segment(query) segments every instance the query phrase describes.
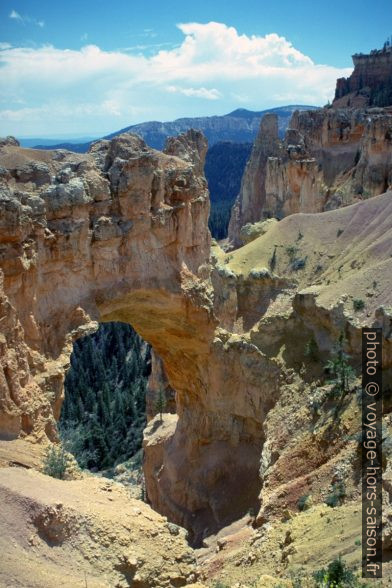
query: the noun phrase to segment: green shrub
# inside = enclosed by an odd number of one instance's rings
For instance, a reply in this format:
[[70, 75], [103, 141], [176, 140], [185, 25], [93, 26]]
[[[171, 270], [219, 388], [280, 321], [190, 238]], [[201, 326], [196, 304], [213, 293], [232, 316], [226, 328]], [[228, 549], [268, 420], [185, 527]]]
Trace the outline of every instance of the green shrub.
[[354, 587], [359, 585], [358, 581], [352, 571], [348, 569], [345, 563], [339, 558], [330, 563], [326, 569], [324, 568], [315, 572], [313, 575], [317, 588], [347, 588]]
[[309, 509], [310, 505], [310, 495], [304, 495], [300, 497], [297, 503], [298, 508], [300, 511], [304, 511]]
[[337, 481], [332, 486], [332, 492], [326, 497], [325, 502], [327, 505], [333, 508], [341, 504], [346, 496], [346, 491], [344, 483], [341, 481]]
[[67, 468], [68, 463], [68, 459], [65, 451], [62, 445], [50, 445], [46, 451], [45, 456], [43, 462], [43, 473], [57, 479], [64, 479]]
[[163, 417], [163, 412], [165, 411], [167, 403], [166, 397], [165, 390], [161, 387], [157, 393], [156, 395], [155, 404], [155, 408], [156, 414], [160, 414], [160, 420], [162, 423]]
[[364, 309], [365, 307], [365, 302], [361, 299], [354, 299], [353, 302], [353, 308], [355, 312], [360, 311]]
[[307, 257], [303, 258], [300, 258], [292, 260], [291, 267], [293, 271], [297, 271], [304, 268], [306, 266], [307, 258]]
[[336, 345], [331, 358], [326, 364], [325, 368], [333, 378], [329, 381], [333, 386], [331, 393], [332, 397], [340, 398], [342, 401], [350, 390], [352, 384], [355, 377], [355, 373], [349, 362], [349, 355], [344, 351], [345, 341], [344, 334], [341, 332], [337, 345]]
[[290, 261], [294, 261], [295, 257], [299, 250], [298, 247], [291, 245], [286, 247], [286, 252], [290, 260]]
[[274, 270], [276, 266], [277, 258], [276, 251], [277, 247], [275, 246], [273, 253], [269, 261], [269, 264], [271, 271], [275, 271]]

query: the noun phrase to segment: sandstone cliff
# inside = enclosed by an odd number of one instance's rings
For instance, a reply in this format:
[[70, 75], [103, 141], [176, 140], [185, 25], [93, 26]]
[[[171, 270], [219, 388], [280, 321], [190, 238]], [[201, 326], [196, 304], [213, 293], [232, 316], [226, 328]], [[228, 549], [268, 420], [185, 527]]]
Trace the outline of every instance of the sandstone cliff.
[[[167, 323], [174, 322], [174, 338], [177, 330], [176, 313], [182, 313], [187, 301], [181, 293], [181, 284], [187, 274], [191, 275], [208, 256], [209, 236], [205, 228], [209, 209], [208, 196], [205, 179], [196, 172], [191, 157], [197, 155], [197, 167], [201, 161], [193, 146], [188, 161], [149, 150], [141, 139], [131, 136], [120, 136], [113, 141], [96, 144], [89, 155], [81, 156], [67, 152], [43, 152], [20, 149], [9, 141], [0, 151], [0, 162], [2, 166], [0, 238], [2, 251], [1, 273], [2, 307], [1, 436], [26, 435], [56, 437], [55, 421], [60, 411], [64, 373], [73, 339], [96, 327], [95, 319], [110, 320], [113, 313], [121, 313], [121, 299], [132, 290], [136, 295], [129, 307], [141, 306], [136, 319], [149, 325], [154, 337], [160, 339], [151, 305], [165, 307]], [[200, 138], [201, 156], [206, 152]], [[170, 315], [166, 302], [172, 307]]]
[[384, 107], [392, 105], [392, 48], [389, 42], [384, 45], [383, 50], [374, 50], [368, 55], [362, 53], [353, 55], [354, 70], [349, 78], [341, 78], [337, 80], [336, 90], [333, 105], [335, 107], [355, 107], [378, 106]]
[[[330, 356], [340, 332], [344, 332], [354, 368], [359, 369], [362, 325], [378, 325], [383, 329], [385, 382], [389, 383], [392, 366], [391, 262], [392, 232], [392, 191], [332, 211], [294, 214], [260, 228], [259, 236], [237, 251], [226, 254], [215, 245], [210, 260], [210, 239], [207, 227], [208, 194], [202, 168], [206, 145], [201, 134], [193, 132], [170, 141], [164, 154], [147, 148], [142, 140], [129, 134], [95, 145], [88, 155], [23, 150], [9, 140], [1, 146], [1, 249], [0, 432], [2, 439], [56, 440], [56, 424], [62, 401], [64, 375], [72, 348], [72, 341], [95, 328], [98, 321], [118, 320], [130, 323], [161, 356], [169, 383], [176, 392], [176, 414], [152, 418], [144, 434], [146, 491], [152, 506], [171, 521], [189, 529], [189, 538], [197, 546], [219, 529], [248, 514], [258, 527], [295, 515], [300, 497], [311, 493], [314, 505], [323, 502], [336, 481], [344, 481], [352, 528], [357, 528], [359, 487], [358, 437], [361, 413], [354, 393], [349, 394], [335, 415], [322, 367]], [[343, 156], [330, 161], [327, 150], [338, 141], [336, 114], [298, 115], [286, 151], [295, 139], [302, 150], [321, 151], [326, 167], [324, 179], [346, 176], [351, 183], [357, 177], [341, 168], [354, 157], [354, 145], [362, 141], [364, 177], [375, 156], [384, 167], [385, 115], [371, 115], [360, 132], [362, 117], [354, 118], [344, 137]], [[263, 170], [259, 171], [255, 153], [253, 170], [259, 174], [264, 202], [258, 210], [255, 195], [260, 183], [246, 180], [247, 204], [256, 211], [247, 219], [255, 220], [265, 204], [278, 206], [267, 189], [271, 146], [278, 158], [283, 157], [273, 117], [263, 122], [269, 132], [261, 137], [256, 150]], [[392, 519], [388, 493], [385, 526], [385, 548], [390, 550]], [[305, 356], [306, 344], [313, 339], [317, 345], [318, 362], [308, 363]], [[350, 540], [346, 547], [357, 565], [360, 560], [360, 549]], [[391, 484], [390, 454], [386, 452], [386, 482]], [[376, 195], [386, 181], [368, 181]], [[269, 563], [276, 573], [282, 573], [282, 560]], [[384, 422], [389, 433], [392, 425], [389, 412]], [[355, 309], [353, 299], [362, 299], [361, 309]], [[180, 585], [174, 576], [165, 585]], [[304, 128], [310, 129], [302, 143], [301, 135]]]
[[280, 218], [298, 212], [314, 213], [341, 207], [385, 192], [392, 184], [392, 113], [384, 109], [334, 109], [327, 108], [314, 111], [295, 112], [284, 140], [279, 142], [273, 115], [263, 121], [242, 180], [241, 190], [232, 211], [229, 229], [229, 240], [235, 248], [241, 244], [240, 231], [245, 224], [252, 223], [271, 217]]

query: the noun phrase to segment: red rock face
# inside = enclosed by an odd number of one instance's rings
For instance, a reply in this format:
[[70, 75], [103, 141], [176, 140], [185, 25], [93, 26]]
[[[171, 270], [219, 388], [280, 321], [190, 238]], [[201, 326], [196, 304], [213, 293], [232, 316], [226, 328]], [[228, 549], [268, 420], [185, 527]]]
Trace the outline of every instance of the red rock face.
[[336, 88], [335, 97], [333, 104], [336, 107], [361, 107], [374, 105], [377, 106], [388, 106], [392, 104], [392, 49], [384, 51], [375, 51], [368, 55], [353, 55], [354, 70], [349, 78], [342, 78], [338, 79]]

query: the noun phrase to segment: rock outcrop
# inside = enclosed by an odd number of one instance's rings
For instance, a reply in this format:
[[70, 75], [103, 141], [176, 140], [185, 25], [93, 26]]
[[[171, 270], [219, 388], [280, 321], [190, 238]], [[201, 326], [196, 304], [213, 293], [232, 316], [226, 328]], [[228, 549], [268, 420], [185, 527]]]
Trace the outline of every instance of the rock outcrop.
[[369, 106], [376, 106], [383, 107], [392, 105], [392, 46], [387, 42], [382, 50], [374, 50], [369, 54], [356, 54], [352, 56], [354, 66], [354, 70], [349, 78], [341, 78], [337, 80], [335, 95], [333, 106], [337, 108], [344, 107], [352, 107], [361, 108]]
[[123, 486], [111, 481], [90, 476], [82, 480], [66, 482], [54, 479], [34, 471], [15, 467], [0, 469], [0, 494], [2, 505], [0, 516], [1, 531], [0, 544], [2, 559], [0, 569], [0, 585], [5, 586], [25, 586], [31, 588], [46, 588], [86, 586], [93, 588], [125, 588], [131, 586], [135, 588], [173, 588], [191, 584], [197, 577], [195, 555], [186, 543], [184, 530], [171, 524], [141, 501], [130, 498]]
[[241, 227], [248, 223], [253, 223], [261, 219], [260, 211], [265, 199], [265, 187], [268, 158], [274, 156], [278, 155], [280, 143], [278, 136], [278, 123], [276, 115], [272, 114], [268, 114], [263, 117], [261, 122], [258, 135], [252, 149], [251, 156], [246, 166], [241, 185], [240, 195], [237, 199], [233, 207], [228, 231], [229, 239], [234, 241], [238, 244], [237, 234]]
[[[161, 356], [170, 386], [176, 391], [176, 415], [156, 415], [145, 431], [145, 475], [148, 500], [171, 521], [188, 529], [190, 541], [199, 546], [205, 537], [249, 512], [258, 526], [296, 511], [299, 498], [311, 492], [315, 504], [324, 501], [335, 480], [345, 479], [347, 500], [358, 498], [358, 452], [359, 411], [354, 393], [340, 407], [338, 427], [331, 415], [327, 385], [321, 372], [342, 330], [354, 367], [359, 368], [362, 324], [374, 324], [383, 327], [385, 381], [389, 380], [392, 361], [390, 294], [391, 289], [392, 197], [390, 192], [338, 210], [312, 214], [295, 214], [260, 227], [259, 236], [237, 251], [227, 254], [215, 246], [210, 264], [210, 239], [207, 227], [209, 204], [205, 179], [201, 173], [205, 143], [201, 135], [194, 132], [169, 142], [166, 154], [150, 150], [140, 138], [126, 135], [94, 145], [87, 157], [66, 152], [36, 152], [8, 144], [1, 147], [1, 250], [0, 431], [2, 438], [25, 437], [33, 441], [55, 440], [64, 380], [73, 340], [96, 328], [98, 321], [128, 321]], [[303, 149], [327, 149], [337, 133], [320, 139], [318, 122]], [[306, 344], [314, 338], [320, 358], [316, 365], [304, 366]], [[274, 118], [263, 123], [272, 131], [270, 141], [279, 158], [282, 150], [276, 136]], [[261, 136], [258, 151], [261, 164], [269, 166], [268, 146]], [[302, 128], [313, 125], [313, 118], [306, 115], [289, 137], [298, 139]], [[260, 186], [245, 179], [251, 206], [257, 204], [253, 196]], [[341, 174], [340, 161], [329, 166], [327, 174]], [[353, 308], [354, 298], [363, 300], [360, 311]], [[347, 140], [348, 154], [356, 131]], [[258, 176], [267, 182], [267, 168]], [[369, 154], [378, 143], [369, 141]]]
[[240, 193], [233, 208], [229, 228], [229, 240], [234, 247], [241, 245], [240, 230], [247, 223], [254, 223], [269, 217], [281, 218], [297, 212], [313, 213], [338, 208], [383, 193], [392, 186], [392, 113], [385, 109], [336, 109], [327, 108], [314, 111], [295, 112], [283, 141], [279, 141], [273, 114], [261, 123], [259, 137], [254, 145], [251, 156], [243, 177]]

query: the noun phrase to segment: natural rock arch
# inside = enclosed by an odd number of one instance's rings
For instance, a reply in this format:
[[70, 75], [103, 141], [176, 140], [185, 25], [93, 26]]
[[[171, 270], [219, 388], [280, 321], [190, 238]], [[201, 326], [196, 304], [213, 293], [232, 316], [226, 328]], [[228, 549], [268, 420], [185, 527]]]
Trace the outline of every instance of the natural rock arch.
[[[238, 408], [227, 406], [219, 415], [219, 403], [227, 404], [221, 388], [226, 377], [231, 378], [237, 368], [229, 356], [233, 354], [223, 341], [213, 339], [218, 320], [214, 317], [211, 290], [207, 280], [210, 237], [207, 226], [209, 207], [208, 191], [202, 170], [207, 144], [200, 132], [191, 131], [186, 135], [169, 141], [165, 153], [149, 150], [140, 138], [128, 135], [96, 143], [88, 155], [20, 149], [12, 140], [3, 144], [0, 156], [3, 173], [1, 189], [1, 244], [3, 256], [1, 267], [2, 300], [0, 314], [5, 334], [1, 341], [2, 367], [0, 374], [0, 437], [7, 438], [23, 437], [56, 439], [55, 419], [60, 415], [64, 377], [72, 347], [72, 341], [96, 328], [98, 321], [120, 321], [130, 323], [163, 359], [170, 382], [177, 394], [178, 421], [172, 417], [162, 439], [147, 442], [147, 489], [153, 505], [173, 520], [193, 530], [196, 539], [245, 513], [250, 506], [255, 506], [260, 488], [258, 469], [263, 433], [255, 421], [252, 407], [240, 399]], [[241, 489], [234, 507], [231, 494]]]
[[[391, 371], [391, 341], [390, 290], [391, 192], [339, 210], [309, 215], [291, 215], [273, 224], [255, 241], [227, 256], [216, 250], [209, 265], [210, 239], [207, 227], [208, 193], [202, 170], [206, 144], [201, 134], [194, 131], [170, 141], [164, 153], [149, 150], [140, 138], [128, 135], [95, 144], [88, 155], [21, 149], [11, 140], [0, 143], [0, 437], [12, 439], [22, 435], [34, 441], [56, 438], [55, 420], [60, 414], [64, 377], [74, 339], [96, 328], [98, 321], [128, 321], [162, 356], [170, 383], [176, 391], [178, 417], [170, 415], [155, 431], [153, 422], [145, 434], [147, 490], [153, 506], [174, 521], [190, 529], [195, 543], [256, 505], [263, 478], [259, 524], [297, 505], [299, 491], [305, 494], [313, 482], [320, 490], [317, 500], [329, 489], [333, 468], [355, 450], [336, 429], [335, 441], [325, 446], [321, 433], [314, 435], [308, 399], [314, 393], [301, 372], [305, 343], [314, 335], [325, 360], [342, 328], [347, 333], [349, 353], [360, 358], [361, 324], [376, 324], [384, 330], [384, 369]], [[294, 275], [285, 251], [300, 236], [307, 267]], [[369, 283], [382, 284], [367, 301], [366, 314], [352, 318], [352, 297], [365, 296]], [[356, 476], [354, 469], [347, 474], [354, 497]], [[342, 279], [338, 272], [343, 263], [351, 268]], [[273, 272], [269, 264], [276, 249], [279, 255]], [[350, 433], [357, 434], [355, 418]], [[357, 258], [365, 260], [358, 270]]]

